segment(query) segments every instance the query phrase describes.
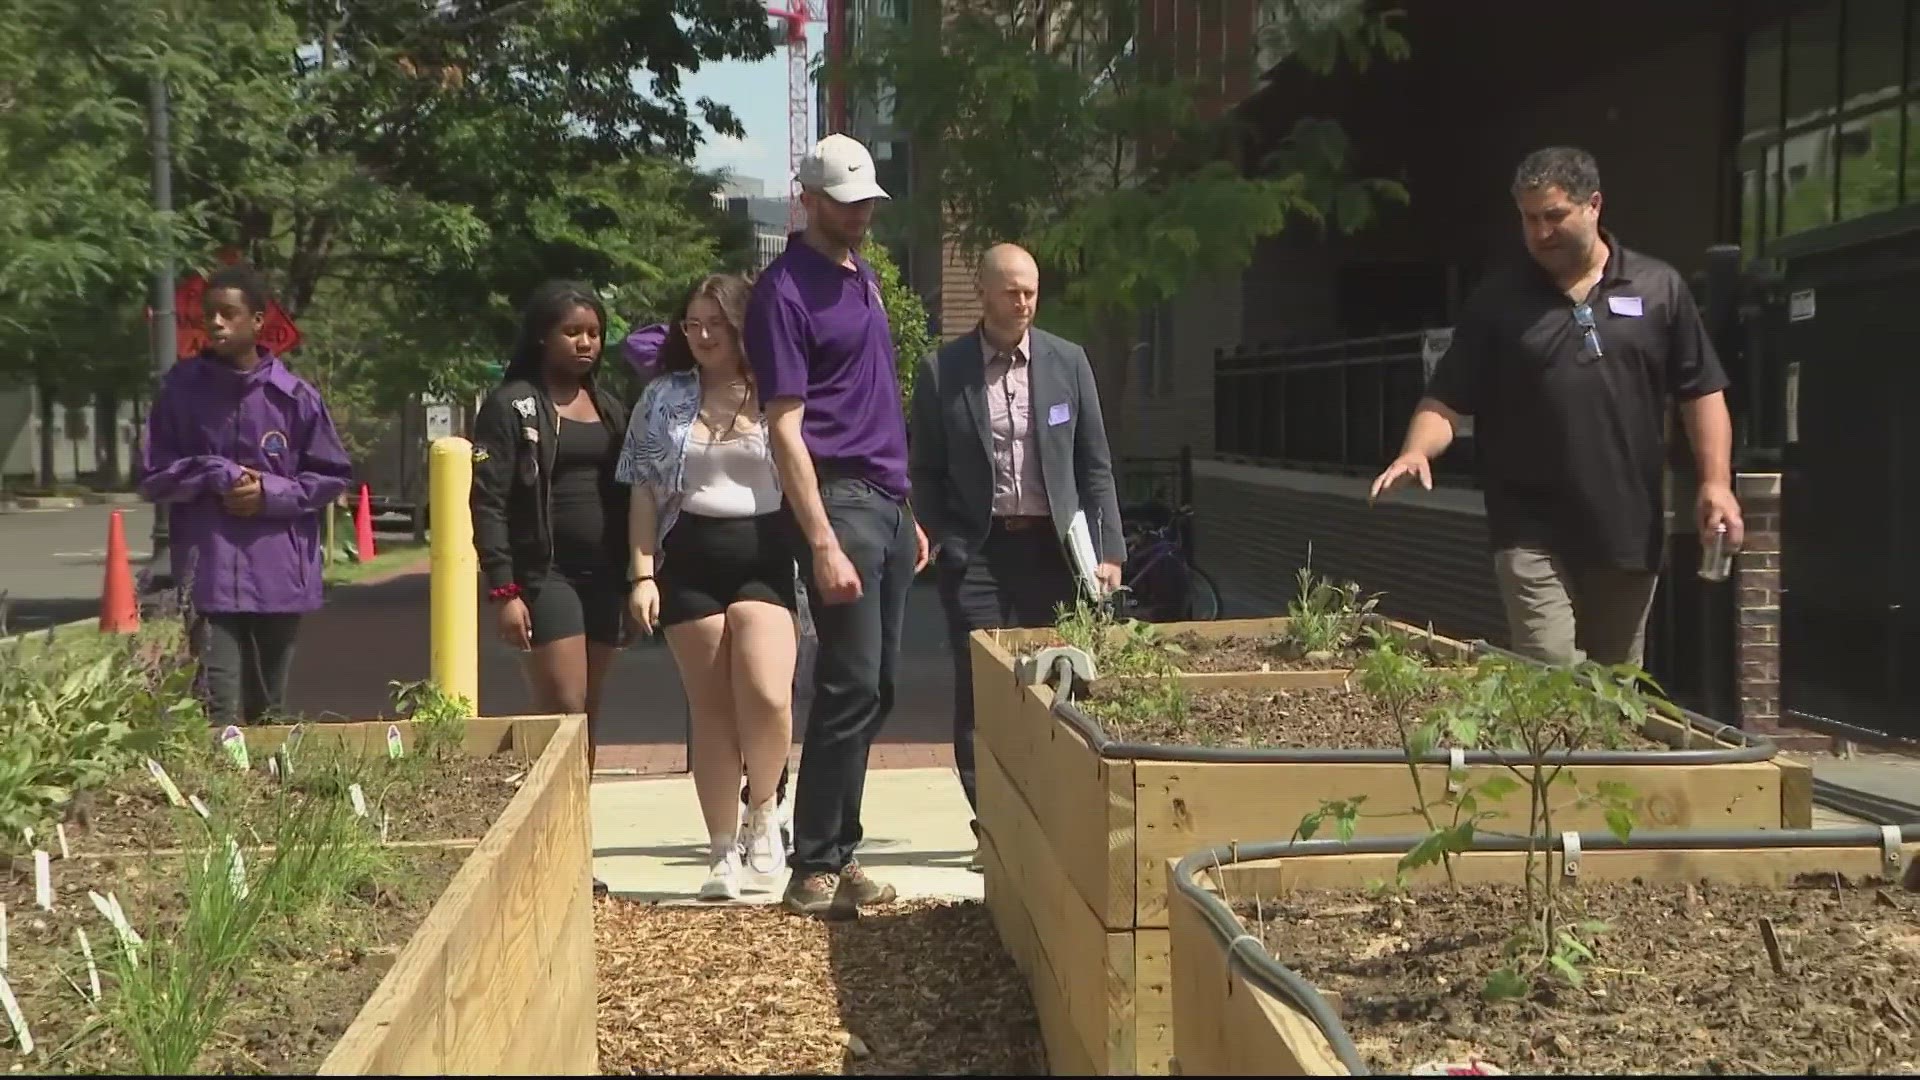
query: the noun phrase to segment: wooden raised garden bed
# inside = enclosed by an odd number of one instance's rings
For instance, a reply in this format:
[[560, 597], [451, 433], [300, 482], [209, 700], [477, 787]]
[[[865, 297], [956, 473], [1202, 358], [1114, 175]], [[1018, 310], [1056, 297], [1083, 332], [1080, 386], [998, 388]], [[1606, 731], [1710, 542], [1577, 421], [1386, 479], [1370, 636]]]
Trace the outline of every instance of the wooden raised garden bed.
[[[93, 1017], [131, 1008], [120, 935], [87, 896], [90, 891], [121, 903], [144, 965], [170, 964], [175, 972], [203, 970], [189, 945], [197, 925], [188, 858], [206, 859], [211, 828], [232, 828], [254, 896], [295, 888], [278, 855], [296, 849], [304, 833], [274, 831], [299, 815], [292, 807], [350, 802], [348, 779], [356, 777], [366, 815], [352, 811], [353, 846], [335, 849], [368, 861], [344, 893], [333, 891], [320, 914], [278, 904], [262, 917], [261, 945], [240, 957], [227, 1008], [218, 1013], [198, 1065], [220, 1071], [344, 1074], [591, 1073], [597, 1069], [596, 992], [585, 724], [580, 716], [467, 719], [459, 728], [439, 727], [437, 748], [418, 753], [424, 728], [408, 720], [245, 728], [248, 763], [168, 757], [169, 780], [195, 807], [182, 810], [144, 768], [82, 796], [65, 824], [67, 858], [49, 837], [34, 846], [52, 850], [53, 907], [37, 904], [34, 860], [14, 852], [4, 893], [11, 934], [7, 977], [37, 1046], [30, 1056], [12, 1036], [0, 1052], [31, 1071], [141, 1072], [138, 1041], [117, 1023], [90, 1038], [75, 1038]], [[77, 988], [90, 985], [76, 930], [88, 935], [105, 988], [97, 1003]], [[389, 729], [400, 736], [400, 759], [389, 758]], [[291, 762], [292, 783], [281, 781], [280, 763]], [[323, 859], [307, 873], [334, 871]]]
[[[1326, 800], [1368, 796], [1367, 814], [1353, 823], [1358, 837], [1405, 833], [1406, 816], [1386, 816], [1417, 802], [1402, 749], [1304, 746], [1276, 749], [1253, 732], [1241, 745], [1208, 746], [1115, 738], [1096, 717], [1099, 700], [1144, 699], [1152, 690], [1146, 681], [1101, 679], [1076, 690], [1090, 705], [1058, 700], [1052, 686], [1023, 684], [1020, 659], [1035, 645], [1056, 644], [1049, 631], [978, 631], [972, 637], [980, 827], [1002, 864], [987, 863], [987, 896], [1011, 950], [1029, 977], [1046, 1030], [1056, 1073], [1077, 1060], [1096, 1073], [1165, 1073], [1174, 1043], [1168, 968], [1167, 862], [1208, 845], [1287, 833]], [[1811, 770], [1776, 758], [1772, 743], [1692, 716], [1685, 725], [1654, 714], [1645, 725], [1638, 749], [1580, 752], [1571, 767], [1581, 783], [1622, 782], [1638, 796], [1637, 827], [1645, 829], [1771, 829], [1811, 827]], [[1311, 721], [1316, 707], [1349, 695], [1347, 670], [1313, 672], [1317, 686], [1286, 672], [1179, 677], [1193, 703], [1238, 695], [1240, 709], [1287, 708]], [[1285, 620], [1243, 620], [1235, 624], [1163, 624], [1156, 635], [1164, 639], [1214, 632], [1223, 625], [1236, 634], [1282, 631]], [[1427, 798], [1445, 790], [1455, 762], [1448, 750], [1434, 750], [1420, 768]], [[1506, 769], [1488, 751], [1464, 751], [1462, 778], [1470, 786]], [[1559, 828], [1604, 830], [1605, 810], [1596, 806], [1566, 813]], [[1470, 663], [1471, 647], [1451, 642], [1440, 666]], [[1516, 810], [1524, 826], [1525, 799]]]
[[1583, 835], [1570, 860], [1563, 842], [1540, 852], [1541, 872], [1557, 879], [1563, 902], [1607, 926], [1579, 930], [1588, 953], [1571, 954], [1578, 982], [1545, 968], [1503, 998], [1487, 997], [1511, 923], [1523, 923], [1524, 852], [1483, 844], [1455, 858], [1456, 895], [1436, 865], [1415, 871], [1404, 894], [1375, 892], [1368, 883], [1391, 878], [1410, 840], [1277, 843], [1196, 851], [1174, 866], [1171, 959], [1178, 1070], [1185, 1075], [1299, 1075], [1402, 1074], [1438, 1064], [1490, 1066], [1505, 1073], [1806, 1074], [1912, 1072], [1920, 1058], [1920, 995], [1910, 971], [1920, 952], [1920, 902], [1914, 870], [1920, 825], [1904, 831], [1877, 829], [1638, 835], [1623, 844], [1608, 835]]

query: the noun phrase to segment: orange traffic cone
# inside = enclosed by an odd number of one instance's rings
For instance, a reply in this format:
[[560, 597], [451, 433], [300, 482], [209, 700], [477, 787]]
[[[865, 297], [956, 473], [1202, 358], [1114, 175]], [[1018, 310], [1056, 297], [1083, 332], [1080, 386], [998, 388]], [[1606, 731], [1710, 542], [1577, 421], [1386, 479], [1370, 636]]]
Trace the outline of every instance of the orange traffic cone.
[[116, 509], [110, 516], [105, 575], [98, 628], [104, 633], [133, 633], [139, 631], [140, 621], [126, 543], [122, 513]]
[[369, 488], [363, 483], [360, 488], [359, 501], [355, 519], [356, 537], [357, 561], [363, 563], [370, 561], [375, 557], [375, 545], [372, 526]]

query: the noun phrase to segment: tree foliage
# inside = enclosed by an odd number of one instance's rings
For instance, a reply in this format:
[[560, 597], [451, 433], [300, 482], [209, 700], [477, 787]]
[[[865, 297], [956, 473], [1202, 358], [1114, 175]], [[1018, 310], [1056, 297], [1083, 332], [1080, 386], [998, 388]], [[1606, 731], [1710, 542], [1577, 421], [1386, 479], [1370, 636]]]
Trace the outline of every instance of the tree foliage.
[[[1135, 313], [1173, 298], [1205, 276], [1245, 268], [1258, 242], [1300, 221], [1350, 232], [1367, 224], [1382, 201], [1404, 202], [1406, 191], [1394, 181], [1348, 175], [1348, 141], [1336, 121], [1301, 118], [1279, 152], [1245, 170], [1231, 160], [1232, 126], [1201, 112], [1195, 80], [1174, 74], [1158, 42], [1135, 36], [1136, 6], [1129, 0], [1092, 0], [1071, 5], [981, 4], [946, 21], [937, 32], [922, 26], [876, 31], [836, 72], [865, 93], [891, 93], [896, 124], [936, 158], [938, 200], [917, 207], [924, 236], [937, 228], [974, 253], [1004, 239], [1021, 242], [1035, 253], [1055, 286], [1047, 302], [1079, 309], [1080, 324], [1099, 328], [1109, 347], [1095, 350], [1103, 403], [1115, 415], [1125, 387], [1126, 348]], [[1268, 45], [1314, 73], [1407, 53], [1393, 14], [1345, 0], [1285, 6], [1287, 17], [1270, 29]], [[1254, 57], [1228, 58], [1251, 68]]]
[[[705, 124], [724, 135], [742, 134], [733, 112], [705, 98], [688, 102], [681, 80], [703, 63], [771, 55], [765, 12], [758, 0], [242, 0], [0, 0], [0, 274], [0, 374], [30, 355], [73, 350], [56, 332], [78, 302], [109, 304], [137, 316], [157, 239], [170, 239], [184, 273], [210, 268], [221, 250], [234, 250], [266, 270], [305, 338], [296, 363], [327, 372], [339, 397], [380, 411], [417, 392], [466, 392], [486, 381], [513, 330], [518, 303], [545, 277], [584, 278], [633, 318], [656, 313], [694, 274], [741, 260], [744, 240], [710, 202], [714, 181], [687, 166]], [[164, 77], [171, 99], [176, 214], [162, 222], [149, 210], [146, 93], [151, 77]]]

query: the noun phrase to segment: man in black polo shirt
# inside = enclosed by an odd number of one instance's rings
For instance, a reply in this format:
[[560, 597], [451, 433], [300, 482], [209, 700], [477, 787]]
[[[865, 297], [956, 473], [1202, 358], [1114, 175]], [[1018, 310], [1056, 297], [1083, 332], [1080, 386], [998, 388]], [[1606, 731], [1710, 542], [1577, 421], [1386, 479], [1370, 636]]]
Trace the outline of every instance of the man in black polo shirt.
[[1556, 147], [1536, 151], [1521, 162], [1512, 185], [1529, 259], [1490, 274], [1471, 295], [1412, 419], [1401, 455], [1374, 481], [1373, 497], [1410, 475], [1431, 489], [1430, 461], [1448, 447], [1461, 416], [1472, 416], [1481, 450], [1484, 496], [1498, 582], [1515, 651], [1552, 663], [1642, 664], [1645, 626], [1664, 549], [1665, 416], [1669, 400], [1678, 402], [1700, 477], [1696, 514], [1702, 538], [1722, 529], [1734, 548], [1743, 540], [1743, 522], [1731, 486], [1731, 426], [1723, 391], [1728, 384], [1683, 278], [1669, 264], [1625, 247], [1599, 223], [1602, 201], [1597, 165], [1585, 150]]

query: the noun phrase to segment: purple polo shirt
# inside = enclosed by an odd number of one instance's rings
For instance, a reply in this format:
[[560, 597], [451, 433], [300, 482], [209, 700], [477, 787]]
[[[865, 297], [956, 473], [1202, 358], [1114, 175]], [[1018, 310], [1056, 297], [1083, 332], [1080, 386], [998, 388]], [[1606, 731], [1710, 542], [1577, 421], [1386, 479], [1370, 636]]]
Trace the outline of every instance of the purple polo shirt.
[[793, 233], [784, 252], [757, 278], [745, 319], [745, 347], [763, 404], [788, 397], [804, 402], [803, 437], [817, 469], [859, 476], [902, 502], [908, 495], [906, 424], [902, 410], [892, 340], [877, 277], [869, 264], [855, 255], [853, 269], [834, 263]]

